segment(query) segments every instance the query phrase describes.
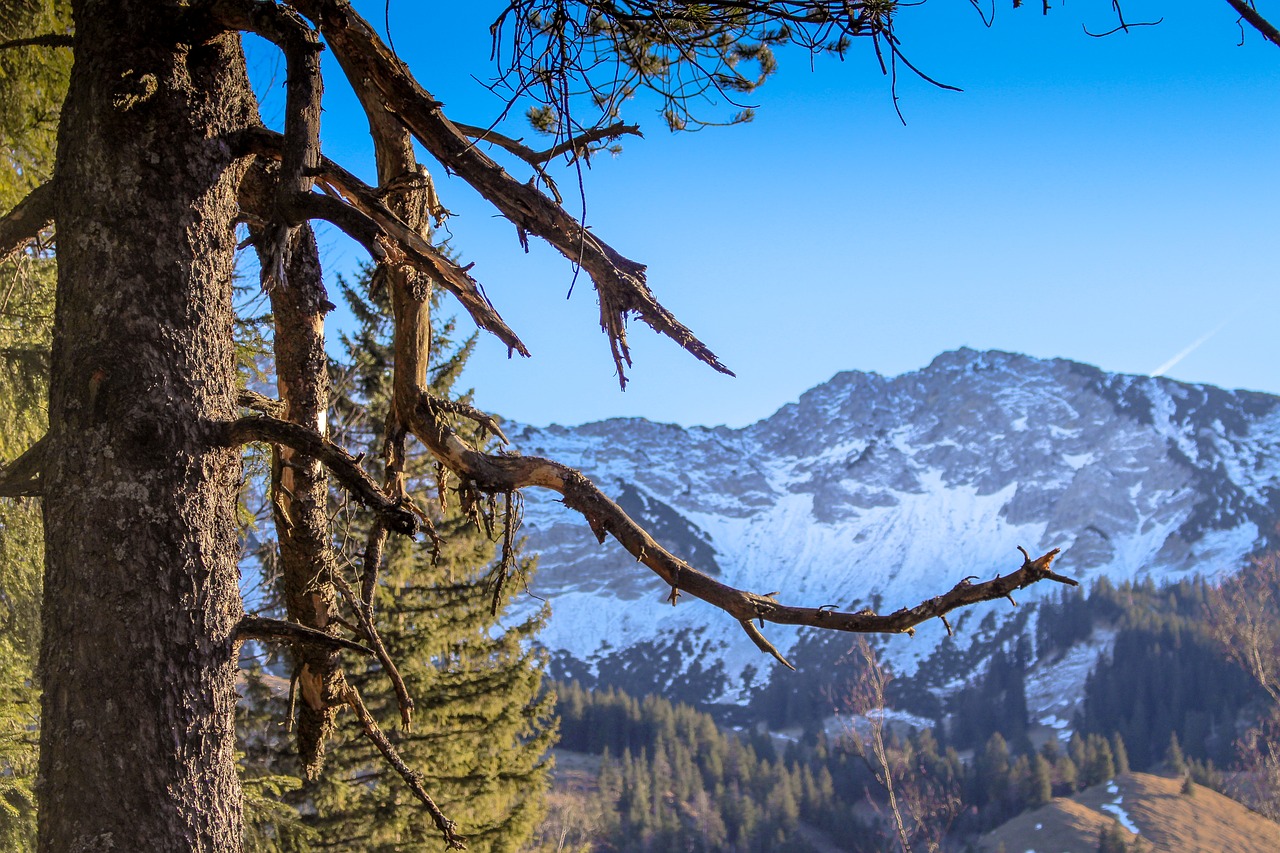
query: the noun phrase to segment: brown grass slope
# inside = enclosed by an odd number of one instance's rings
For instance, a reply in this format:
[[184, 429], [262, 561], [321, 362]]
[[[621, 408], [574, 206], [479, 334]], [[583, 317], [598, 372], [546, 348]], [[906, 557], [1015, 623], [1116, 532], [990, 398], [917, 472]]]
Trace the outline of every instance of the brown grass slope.
[[994, 853], [1002, 848], [1009, 853], [1090, 853], [1097, 850], [1100, 832], [1116, 821], [1116, 810], [1121, 810], [1138, 830], [1139, 850], [1154, 853], [1277, 853], [1280, 849], [1280, 825], [1260, 816], [1236, 801], [1198, 785], [1191, 794], [1181, 794], [1182, 780], [1140, 773], [1119, 774], [1113, 781], [1087, 789], [1071, 798], [1059, 798], [1037, 810], [1020, 815], [980, 838], [979, 848], [986, 853]]

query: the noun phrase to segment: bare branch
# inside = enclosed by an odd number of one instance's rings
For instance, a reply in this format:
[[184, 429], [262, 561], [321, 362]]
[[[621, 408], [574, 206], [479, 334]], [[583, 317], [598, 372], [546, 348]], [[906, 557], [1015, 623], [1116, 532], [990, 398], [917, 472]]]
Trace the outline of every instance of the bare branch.
[[455, 122], [455, 127], [461, 132], [481, 142], [492, 142], [533, 166], [537, 167], [559, 156], [571, 153], [576, 157], [587, 151], [593, 144], [616, 139], [624, 135], [643, 137], [639, 125], [620, 122], [603, 127], [593, 128], [542, 151], [537, 151], [516, 140], [499, 133], [492, 128], [483, 128]]
[[37, 36], [15, 39], [0, 43], [0, 51], [25, 47], [65, 47], [69, 48], [74, 46], [74, 39], [73, 35], [52, 33]]
[[500, 427], [496, 419], [491, 415], [460, 401], [439, 398], [435, 398], [435, 405], [442, 411], [462, 417], [474, 422], [484, 430], [496, 437], [504, 444], [510, 444], [509, 440]]
[[1257, 11], [1253, 3], [1248, 0], [1227, 0], [1234, 10], [1266, 39], [1280, 47], [1280, 30]]
[[739, 620], [753, 641], [764, 651], [787, 663], [748, 623], [755, 620], [857, 633], [913, 633], [915, 626], [969, 604], [1010, 597], [1013, 592], [1045, 579], [1073, 586], [1078, 582], [1052, 571], [1051, 566], [1060, 549], [1055, 549], [1033, 560], [1024, 554], [1023, 565], [1011, 574], [978, 584], [962, 580], [946, 593], [884, 616], [867, 611], [848, 613], [824, 607], [813, 608], [784, 605], [769, 596], [739, 590], [718, 581], [671, 554], [580, 472], [559, 463], [536, 457], [488, 455], [473, 449], [448, 427], [436, 402], [424, 393], [411, 413], [409, 428], [445, 465], [486, 492], [504, 492], [535, 486], [553, 490], [563, 495], [563, 504], [583, 516], [601, 543], [610, 536], [672, 587], [714, 605]]
[[339, 574], [335, 573], [333, 580], [350, 605], [358, 620], [360, 629], [372, 647], [373, 651], [391, 682], [396, 693], [402, 726], [405, 731], [410, 731], [412, 727], [412, 715], [415, 705], [398, 668], [389, 654], [376, 628], [372, 604], [357, 597], [349, 583]]
[[[322, 158], [318, 172], [322, 180], [344, 198], [307, 192], [293, 202], [308, 218], [326, 219], [362, 244], [375, 260], [407, 263], [435, 277], [456, 297], [479, 327], [495, 335], [511, 350], [525, 356], [529, 355], [527, 348], [499, 315], [476, 281], [461, 267], [449, 260], [424, 238], [391, 212], [379, 199], [376, 191], [333, 162]], [[266, 129], [256, 128], [238, 133], [237, 142], [246, 152], [279, 159], [281, 155], [282, 136]], [[264, 171], [251, 169], [242, 185], [241, 204], [250, 211], [259, 212], [266, 199], [268, 179]]]
[[0, 466], [0, 497], [32, 497], [41, 495], [41, 475], [48, 438], [46, 434], [11, 463]]
[[286, 408], [284, 403], [268, 396], [249, 389], [242, 389], [238, 392], [237, 405], [275, 418], [282, 418]]
[[361, 459], [350, 455], [342, 448], [307, 427], [268, 416], [253, 416], [216, 424], [216, 438], [219, 444], [231, 446], [257, 441], [287, 446], [321, 461], [355, 497], [374, 511], [391, 530], [411, 536], [419, 532], [420, 526], [417, 516], [405, 506], [387, 495], [360, 466]]
[[297, 7], [320, 24], [320, 29], [355, 87], [369, 87], [446, 169], [461, 176], [496, 207], [519, 231], [538, 235], [590, 274], [599, 295], [601, 325], [609, 340], [621, 386], [626, 387], [625, 368], [631, 365], [625, 325], [633, 314], [718, 371], [733, 375], [705, 345], [656, 300], [646, 283], [644, 265], [628, 259], [588, 231], [580, 222], [535, 187], [515, 179], [475, 146], [471, 140], [443, 114], [440, 103], [414, 80], [372, 29], [344, 0], [298, 0]]
[[346, 650], [355, 651], [368, 656], [375, 656], [373, 650], [357, 643], [293, 622], [276, 619], [246, 615], [241, 618], [236, 630], [236, 640], [278, 641], [316, 646], [333, 650]]
[[360, 722], [365, 733], [395, 770], [399, 773], [415, 796], [422, 802], [446, 841], [448, 849], [465, 849], [465, 839], [457, 834], [457, 824], [446, 817], [425, 789], [422, 775], [408, 767], [368, 711], [355, 687], [348, 687], [347, 700]]
[[42, 230], [52, 224], [55, 218], [56, 206], [56, 192], [54, 183], [49, 181], [31, 191], [22, 201], [0, 220], [0, 263], [6, 262], [29, 243], [37, 238]]

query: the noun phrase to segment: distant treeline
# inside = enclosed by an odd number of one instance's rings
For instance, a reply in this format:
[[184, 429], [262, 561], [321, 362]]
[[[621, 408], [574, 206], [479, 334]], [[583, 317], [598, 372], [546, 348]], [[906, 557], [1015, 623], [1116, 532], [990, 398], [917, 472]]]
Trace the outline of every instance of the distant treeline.
[[[1149, 582], [1116, 586], [1103, 580], [1087, 593], [1068, 592], [1040, 604], [1034, 630], [990, 631], [988, 648], [954, 653], [988, 657], [984, 672], [946, 702], [931, 705], [938, 725], [910, 733], [885, 732], [887, 754], [898, 767], [907, 796], [926, 790], [938, 819], [948, 823], [951, 843], [961, 845], [1018, 814], [1133, 769], [1185, 773], [1205, 785], [1221, 787], [1215, 767], [1231, 763], [1237, 735], [1262, 707], [1260, 692], [1243, 672], [1222, 658], [1204, 628], [1207, 583], [1190, 579], [1161, 589]], [[606, 820], [596, 848], [618, 851], [805, 851], [831, 841], [850, 851], [893, 849], [884, 788], [877, 780], [877, 763], [858, 756], [847, 736], [826, 737], [818, 721], [838, 710], [840, 691], [858, 677], [858, 666], [842, 651], [836, 684], [761, 691], [773, 703], [769, 722], [801, 717], [804, 734], [793, 741], [765, 734], [763, 728], [724, 729], [708, 713], [652, 696], [640, 700], [612, 688], [589, 692], [574, 682], [557, 685], [562, 748], [603, 756], [596, 807]], [[1095, 636], [1097, 629], [1114, 634], [1113, 649], [1089, 677], [1070, 742], [1035, 737], [1026, 705], [1025, 678], [1031, 664], [1052, 666], [1076, 644]], [[920, 694], [908, 684], [890, 693], [902, 700]], [[831, 644], [811, 650], [836, 660]], [[805, 695], [815, 707], [798, 708]]]

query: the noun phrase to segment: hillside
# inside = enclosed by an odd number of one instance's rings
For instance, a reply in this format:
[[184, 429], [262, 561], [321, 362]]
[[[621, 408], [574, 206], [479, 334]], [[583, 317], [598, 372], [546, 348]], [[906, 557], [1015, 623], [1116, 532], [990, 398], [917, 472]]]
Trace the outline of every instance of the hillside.
[[1235, 801], [1202, 786], [1196, 786], [1190, 795], [1181, 793], [1182, 780], [1140, 773], [1118, 775], [1112, 782], [1090, 788], [1070, 798], [1058, 798], [1047, 805], [1013, 819], [980, 838], [979, 849], [985, 853], [1001, 850], [1047, 853], [1091, 853], [1098, 849], [1100, 832], [1118, 820], [1131, 837], [1143, 840], [1140, 849], [1160, 853], [1273, 853], [1280, 848], [1280, 825], [1261, 817]]

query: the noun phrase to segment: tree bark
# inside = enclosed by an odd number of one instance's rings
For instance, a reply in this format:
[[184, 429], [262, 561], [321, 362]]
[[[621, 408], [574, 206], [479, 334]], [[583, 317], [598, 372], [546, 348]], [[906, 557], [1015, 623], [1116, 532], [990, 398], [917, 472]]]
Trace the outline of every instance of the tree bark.
[[242, 813], [234, 755], [238, 545], [234, 517], [240, 467], [238, 449], [214, 445], [207, 422], [236, 415], [231, 303], [237, 184], [242, 171], [222, 137], [252, 122], [252, 100], [237, 36], [186, 32], [185, 3], [150, 0], [77, 0], [75, 62], [60, 128], [56, 169], [59, 278], [53, 349], [49, 444], [44, 475], [47, 561], [43, 611], [40, 851], [152, 850], [239, 851]]
[[[334, 584], [335, 559], [332, 551], [328, 513], [329, 479], [319, 459], [283, 445], [273, 447], [272, 496], [286, 611], [290, 619], [310, 628], [336, 635], [337, 593]], [[284, 418], [326, 436], [330, 394], [327, 357], [324, 348], [324, 317], [330, 308], [323, 282], [317, 245], [311, 227], [304, 224], [293, 231], [284, 279], [272, 286], [270, 299], [275, 323], [274, 351], [279, 399], [285, 407]], [[311, 644], [294, 644], [293, 653], [299, 691], [298, 746], [304, 778], [315, 779], [322, 767], [326, 742], [332, 731], [337, 709], [346, 703], [346, 689], [337, 649]], [[258, 253], [263, 265], [270, 261], [269, 253]]]

